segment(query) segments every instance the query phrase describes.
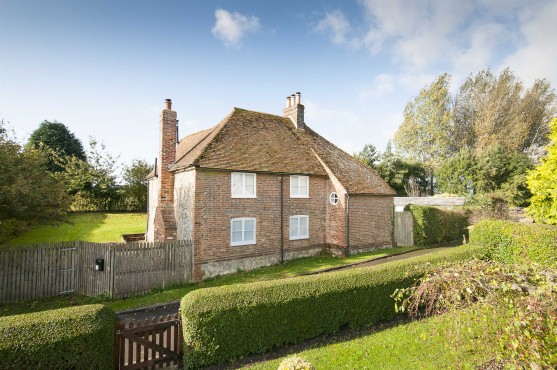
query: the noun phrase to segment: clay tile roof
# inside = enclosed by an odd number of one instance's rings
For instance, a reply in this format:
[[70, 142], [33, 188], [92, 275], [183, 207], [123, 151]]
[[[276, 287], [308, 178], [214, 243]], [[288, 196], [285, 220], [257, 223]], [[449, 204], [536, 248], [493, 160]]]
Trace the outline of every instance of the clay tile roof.
[[182, 139], [177, 148], [177, 160], [170, 170], [177, 170], [195, 166], [206, 168], [244, 171], [301, 174], [326, 176], [327, 172], [321, 163], [321, 161], [328, 167], [350, 194], [363, 194], [392, 195], [396, 193], [373, 171], [322, 137], [306, 126], [305, 130], [296, 129], [290, 119], [275, 115], [235, 108], [222, 122], [212, 128], [188, 136]]
[[211, 129], [207, 130], [205, 136], [199, 134], [189, 135], [195, 139], [181, 141], [176, 152], [185, 153], [170, 170], [175, 170], [195, 166], [205, 168], [278, 173], [293, 173], [326, 176], [327, 174], [323, 167], [300, 138], [296, 135], [294, 127], [289, 119], [274, 115], [235, 108], [221, 123]]
[[349, 154], [339, 148], [306, 126], [306, 130], [297, 130], [297, 132], [308, 144], [331, 171], [344, 187], [349, 194], [395, 195], [395, 191], [373, 170], [366, 166]]

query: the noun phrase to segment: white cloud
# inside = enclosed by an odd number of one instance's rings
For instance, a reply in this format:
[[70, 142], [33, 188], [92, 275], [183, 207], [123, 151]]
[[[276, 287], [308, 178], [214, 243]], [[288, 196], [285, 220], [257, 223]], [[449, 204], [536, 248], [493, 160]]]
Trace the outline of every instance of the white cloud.
[[364, 100], [373, 99], [390, 93], [394, 91], [395, 87], [395, 78], [392, 74], [382, 73], [374, 77], [373, 83], [369, 86], [361, 89], [358, 95], [359, 100]]
[[351, 31], [351, 27], [343, 12], [339, 10], [336, 10], [332, 12], [327, 12], [324, 18], [319, 21], [317, 25], [314, 29], [318, 31], [327, 35], [334, 44], [343, 44], [347, 42], [347, 34]]
[[254, 33], [258, 31], [260, 27], [260, 23], [258, 18], [254, 16], [246, 16], [236, 12], [229, 12], [223, 9], [217, 9], [215, 12], [216, 23], [212, 29], [212, 34], [219, 39], [224, 42], [226, 47], [232, 47], [239, 46], [244, 36], [248, 33]]
[[555, 65], [557, 58], [557, 49], [554, 36], [557, 34], [557, 2], [550, 2], [534, 13], [525, 9], [520, 18], [521, 19], [520, 30], [524, 38], [523, 44], [513, 53], [505, 58], [501, 64], [501, 68], [509, 67], [527, 83], [531, 83], [538, 78], [547, 78], [554, 88], [557, 87], [557, 69]]

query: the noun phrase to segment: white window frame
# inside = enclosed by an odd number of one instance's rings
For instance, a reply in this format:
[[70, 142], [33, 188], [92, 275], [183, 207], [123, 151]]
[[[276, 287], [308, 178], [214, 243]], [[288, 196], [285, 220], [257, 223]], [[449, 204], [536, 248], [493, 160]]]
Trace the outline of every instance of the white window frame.
[[[290, 217], [289, 236], [289, 240], [294, 240], [309, 239], [309, 217], [306, 215], [294, 215]], [[300, 232], [300, 219], [303, 219], [302, 218], [306, 219], [307, 230], [305, 235], [300, 235], [299, 230]], [[292, 226], [293, 222], [297, 222], [298, 235], [294, 236], [292, 236]]]
[[[335, 206], [339, 203], [340, 199], [340, 198], [336, 192], [331, 192], [329, 196], [329, 201], [331, 205]], [[336, 202], [333, 202], [333, 199], [336, 199]]]
[[[256, 174], [254, 173], [232, 172], [231, 175], [231, 198], [256, 198], [257, 196], [257, 183]], [[234, 194], [234, 175], [241, 175], [241, 179], [242, 183], [241, 186], [242, 194]], [[246, 194], [246, 176], [253, 176], [254, 184], [254, 193], [252, 194]]]
[[[309, 198], [309, 176], [299, 175], [291, 175], [290, 178], [290, 198]], [[300, 179], [305, 179], [307, 186], [306, 185], [307, 191], [307, 193], [301, 195], [299, 191]], [[294, 189], [297, 187], [299, 192], [295, 193]]]
[[[233, 246], [248, 245], [252, 245], [256, 244], [256, 235], [257, 225], [256, 218], [243, 217], [241, 218], [235, 218], [231, 219], [230, 224], [230, 245]], [[236, 222], [241, 221], [242, 240], [234, 242], [233, 239], [233, 223]], [[245, 240], [245, 230], [246, 232], [245, 225], [246, 221], [253, 221], [254, 225], [253, 234], [253, 240]]]

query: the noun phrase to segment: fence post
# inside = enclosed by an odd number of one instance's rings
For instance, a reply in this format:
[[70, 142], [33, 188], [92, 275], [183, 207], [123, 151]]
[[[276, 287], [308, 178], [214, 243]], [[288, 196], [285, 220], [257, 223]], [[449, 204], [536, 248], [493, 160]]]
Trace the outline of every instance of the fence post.
[[110, 296], [113, 300], [115, 297], [115, 272], [116, 260], [115, 245], [111, 245], [109, 246], [110, 266], [110, 273], [109, 282], [110, 286], [109, 291]]

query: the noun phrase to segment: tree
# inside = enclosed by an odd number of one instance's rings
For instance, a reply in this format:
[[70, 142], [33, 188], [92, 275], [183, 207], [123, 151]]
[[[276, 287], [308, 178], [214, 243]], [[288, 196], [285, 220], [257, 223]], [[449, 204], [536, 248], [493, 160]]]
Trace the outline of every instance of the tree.
[[152, 169], [152, 166], [145, 162], [147, 161], [134, 159], [130, 166], [124, 166], [123, 171], [124, 189], [125, 197], [132, 202], [135, 209], [142, 210], [146, 209], [147, 205], [147, 182], [146, 178]]
[[542, 147], [547, 144], [547, 136], [549, 132], [548, 122], [556, 113], [556, 97], [554, 91], [545, 79], [537, 79], [530, 89], [526, 89], [520, 80], [508, 67], [497, 76], [489, 69], [478, 72], [475, 76], [471, 76], [463, 83], [454, 99], [454, 108], [452, 114], [453, 124], [452, 135], [457, 146], [470, 148], [474, 154], [480, 154], [495, 145], [499, 145], [511, 151], [522, 152], [536, 152], [536, 148]]
[[453, 138], [451, 134], [451, 97], [449, 91], [450, 75], [444, 73], [432, 83], [421, 90], [418, 96], [406, 105], [404, 112], [404, 120], [393, 138], [397, 149], [404, 157], [423, 164], [427, 170], [430, 178], [430, 194], [433, 195], [433, 177], [434, 171], [440, 163], [449, 158], [454, 150]]
[[[28, 146], [35, 149], [47, 147], [65, 156], [73, 156], [81, 160], [85, 160], [86, 156], [81, 142], [64, 124], [56, 121], [52, 122], [45, 120], [40, 125], [31, 135], [28, 142]], [[48, 156], [47, 166], [50, 172], [55, 172], [60, 171], [63, 169], [56, 165], [54, 160], [52, 157]]]
[[117, 158], [108, 153], [104, 144], [99, 144], [95, 139], [91, 137], [89, 143], [89, 149], [87, 155], [87, 161], [82, 160], [74, 156], [66, 156], [53, 150], [49, 152], [54, 161], [55, 165], [59, 166], [63, 170], [52, 174], [64, 184], [67, 193], [84, 199], [88, 202], [93, 205], [96, 210], [104, 210], [108, 208], [108, 204], [118, 196], [118, 191], [116, 174], [117, 170]]
[[372, 144], [365, 144], [363, 150], [353, 155], [360, 161], [377, 172], [379, 176], [385, 180], [400, 196], [408, 195], [413, 196], [417, 196], [422, 195], [427, 187], [427, 174], [423, 166], [418, 163], [406, 160], [395, 154], [392, 150], [391, 142], [389, 141], [384, 153], [380, 153]]
[[359, 152], [354, 154], [354, 157], [361, 161], [364, 164], [373, 169], [375, 169], [377, 165], [381, 159], [381, 153], [377, 150], [375, 146], [371, 144], [365, 144], [364, 148]]
[[464, 148], [441, 165], [436, 172], [436, 178], [439, 192], [460, 195], [473, 195], [476, 190], [475, 181], [475, 159], [469, 148], [464, 147]]
[[57, 180], [53, 178], [46, 169], [47, 162], [44, 156], [36, 150], [31, 148], [22, 148], [16, 141], [8, 135], [4, 121], [0, 121], [0, 185], [0, 234], [0, 242], [14, 236], [24, 228], [35, 224], [63, 220], [69, 208], [69, 199]]
[[547, 155], [542, 159], [540, 164], [530, 172], [527, 177], [527, 185], [533, 195], [531, 199], [531, 204], [527, 210], [537, 221], [555, 225], [557, 225], [557, 119], [553, 119], [550, 124], [550, 128], [551, 132], [549, 136], [550, 143], [547, 147]]

